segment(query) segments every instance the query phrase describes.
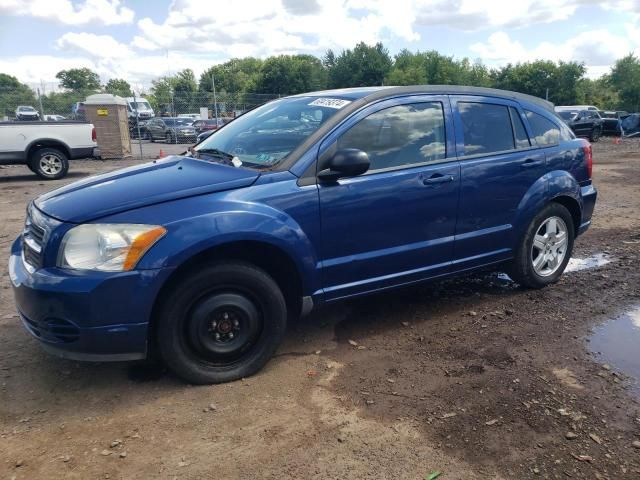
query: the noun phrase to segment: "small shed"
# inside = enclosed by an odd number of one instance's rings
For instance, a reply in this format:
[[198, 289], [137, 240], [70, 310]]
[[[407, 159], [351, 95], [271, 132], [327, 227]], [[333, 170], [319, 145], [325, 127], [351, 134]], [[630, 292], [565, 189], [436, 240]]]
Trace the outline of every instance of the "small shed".
[[121, 159], [132, 155], [126, 102], [124, 98], [110, 94], [95, 94], [87, 97], [85, 104], [86, 119], [93, 124], [96, 130], [97, 142], [100, 149], [100, 154], [103, 159]]

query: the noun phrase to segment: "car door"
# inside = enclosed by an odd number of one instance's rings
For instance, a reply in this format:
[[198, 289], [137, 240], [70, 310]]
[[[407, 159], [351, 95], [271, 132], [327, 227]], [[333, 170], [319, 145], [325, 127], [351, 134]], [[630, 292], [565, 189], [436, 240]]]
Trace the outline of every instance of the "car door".
[[451, 96], [451, 100], [456, 131], [456, 140], [461, 169], [460, 199], [458, 212], [453, 269], [460, 270], [501, 261], [512, 257], [515, 241], [513, 227], [518, 214], [518, 207], [534, 184], [546, 171], [545, 156], [530, 139], [525, 126], [523, 110], [514, 102], [500, 99], [475, 96]]
[[324, 162], [333, 152], [347, 148], [356, 148], [367, 153], [370, 160], [370, 169], [360, 176], [341, 179], [334, 183], [319, 184], [322, 238], [322, 270], [325, 298], [329, 300], [416, 281], [447, 272], [452, 257], [460, 168], [455, 156], [453, 138], [446, 139], [452, 129], [450, 109], [447, 96], [417, 96], [388, 100], [369, 106], [350, 118], [321, 144], [318, 164], [321, 171]]

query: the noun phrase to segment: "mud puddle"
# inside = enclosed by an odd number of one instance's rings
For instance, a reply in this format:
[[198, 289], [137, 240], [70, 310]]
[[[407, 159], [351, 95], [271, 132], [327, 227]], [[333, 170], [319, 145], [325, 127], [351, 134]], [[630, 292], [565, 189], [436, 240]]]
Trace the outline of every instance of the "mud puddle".
[[598, 360], [611, 366], [634, 378], [632, 391], [636, 394], [640, 394], [640, 386], [637, 381], [640, 377], [640, 341], [640, 304], [619, 316], [595, 328], [594, 332], [590, 339], [589, 348], [597, 356]]

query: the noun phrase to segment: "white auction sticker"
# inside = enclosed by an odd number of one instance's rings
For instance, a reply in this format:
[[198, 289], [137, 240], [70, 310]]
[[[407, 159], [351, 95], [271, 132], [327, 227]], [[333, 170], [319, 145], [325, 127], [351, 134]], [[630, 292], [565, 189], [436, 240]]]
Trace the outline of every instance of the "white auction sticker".
[[307, 105], [314, 106], [318, 106], [331, 108], [338, 109], [342, 108], [352, 102], [349, 100], [330, 98], [318, 98]]

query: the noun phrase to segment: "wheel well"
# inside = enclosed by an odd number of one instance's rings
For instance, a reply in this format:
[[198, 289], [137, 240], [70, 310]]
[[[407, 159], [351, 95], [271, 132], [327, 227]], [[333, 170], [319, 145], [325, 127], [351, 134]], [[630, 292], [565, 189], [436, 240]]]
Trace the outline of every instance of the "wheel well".
[[553, 199], [553, 202], [558, 203], [562, 205], [569, 210], [573, 220], [574, 231], [574, 235], [577, 236], [581, 222], [581, 211], [579, 203], [574, 199], [570, 197], [566, 196], [561, 196]]
[[55, 140], [50, 140], [45, 139], [41, 140], [38, 140], [31, 144], [28, 148], [26, 156], [27, 161], [30, 161], [32, 156], [34, 152], [41, 148], [48, 147], [55, 148], [61, 150], [69, 159], [70, 155], [69, 148], [63, 143], [59, 141]]
[[176, 269], [167, 280], [158, 293], [150, 316], [149, 343], [150, 347], [154, 349], [152, 340], [155, 334], [155, 319], [158, 315], [156, 310], [167, 292], [182, 278], [203, 264], [218, 260], [234, 260], [248, 262], [264, 270], [274, 279], [280, 288], [285, 298], [290, 321], [295, 320], [301, 312], [302, 304], [302, 280], [299, 272], [294, 262], [289, 255], [279, 248], [269, 244], [257, 241], [238, 241], [210, 248], [190, 258]]

